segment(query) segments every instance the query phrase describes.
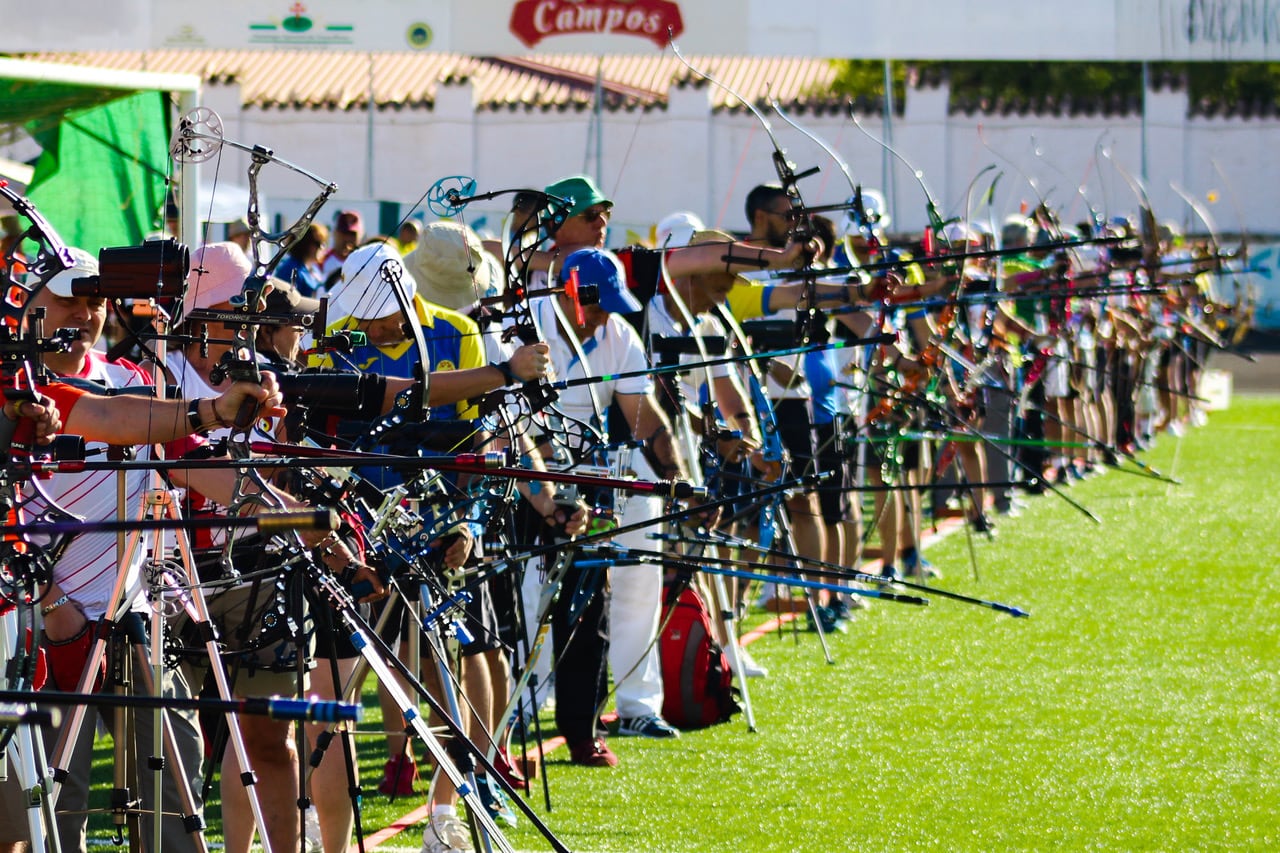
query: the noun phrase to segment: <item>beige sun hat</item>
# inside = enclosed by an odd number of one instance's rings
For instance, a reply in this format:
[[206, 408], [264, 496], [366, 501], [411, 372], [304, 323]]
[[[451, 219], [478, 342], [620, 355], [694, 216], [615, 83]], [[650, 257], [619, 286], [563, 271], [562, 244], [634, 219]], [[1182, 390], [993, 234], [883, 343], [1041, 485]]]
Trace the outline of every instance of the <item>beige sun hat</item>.
[[438, 221], [425, 226], [414, 250], [404, 257], [405, 265], [416, 281], [419, 295], [429, 302], [457, 311], [476, 302], [478, 298], [488, 295], [501, 285], [501, 266], [495, 257], [483, 249], [481, 239], [470, 227], [454, 222]]

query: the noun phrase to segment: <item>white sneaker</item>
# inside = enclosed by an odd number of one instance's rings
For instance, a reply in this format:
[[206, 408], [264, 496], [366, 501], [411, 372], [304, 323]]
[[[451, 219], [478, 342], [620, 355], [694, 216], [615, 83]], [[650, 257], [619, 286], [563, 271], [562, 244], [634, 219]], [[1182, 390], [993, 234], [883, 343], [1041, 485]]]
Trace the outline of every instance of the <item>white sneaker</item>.
[[305, 853], [322, 853], [323, 849], [321, 832], [316, 809], [314, 805], [309, 807], [305, 813], [304, 835]]
[[423, 843], [421, 853], [473, 853], [470, 831], [457, 815], [434, 815], [423, 830]]
[[[747, 677], [753, 678], [764, 677], [768, 675], [767, 668], [759, 664], [750, 656], [745, 647], [739, 646], [738, 652], [740, 661], [742, 666], [742, 673], [734, 673]], [[727, 655], [732, 670], [734, 666], [733, 655]]]

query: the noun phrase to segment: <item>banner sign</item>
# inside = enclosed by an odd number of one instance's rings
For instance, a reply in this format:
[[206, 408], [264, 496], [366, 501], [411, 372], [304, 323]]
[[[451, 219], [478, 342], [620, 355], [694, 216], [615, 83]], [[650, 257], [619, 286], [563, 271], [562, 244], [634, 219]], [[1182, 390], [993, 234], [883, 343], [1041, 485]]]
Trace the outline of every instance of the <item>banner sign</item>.
[[670, 28], [687, 54], [933, 60], [1151, 61], [1193, 60], [1280, 61], [1280, 0], [980, 0], [612, 0], [221, 0], [214, 4], [148, 0], [41, 0], [38, 14], [10, 15], [0, 33], [0, 53], [16, 53], [106, 50], [327, 48], [366, 51], [427, 50], [486, 56], [520, 55], [538, 51], [599, 55], [644, 53], [664, 48]]
[[527, 48], [533, 49], [546, 37], [559, 35], [588, 34], [636, 36], [650, 40], [660, 49], [665, 47], [670, 37], [679, 38], [684, 30], [679, 4], [665, 0], [565, 0], [520, 0], [513, 5], [509, 28]]

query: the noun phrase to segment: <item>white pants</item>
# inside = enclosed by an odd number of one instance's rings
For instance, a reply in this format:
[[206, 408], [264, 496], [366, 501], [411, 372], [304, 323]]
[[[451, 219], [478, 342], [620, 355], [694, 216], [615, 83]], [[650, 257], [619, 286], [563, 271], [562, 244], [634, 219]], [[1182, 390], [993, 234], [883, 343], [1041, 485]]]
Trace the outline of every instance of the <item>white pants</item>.
[[[663, 570], [659, 565], [617, 565], [610, 569], [611, 597], [609, 603], [610, 642], [608, 658], [616, 688], [615, 701], [618, 715], [625, 718], [660, 714], [664, 697], [659, 653], [655, 639], [660, 620]], [[663, 513], [662, 498], [634, 495], [627, 498], [619, 522], [623, 526], [658, 517]], [[664, 543], [646, 538], [652, 527], [622, 534], [615, 541], [619, 546], [651, 551], [669, 550]], [[631, 462], [640, 480], [656, 480], [648, 463], [637, 450]]]
[[[523, 576], [521, 593], [522, 597], [527, 639], [531, 650], [539, 626], [539, 604], [543, 589], [543, 585], [540, 572], [543, 562], [541, 556], [527, 560]], [[540, 707], [552, 695], [547, 686], [551, 672], [552, 650], [550, 631], [546, 639], [534, 666], [534, 676], [537, 687], [537, 702]], [[522, 704], [527, 701], [528, 692], [527, 687], [521, 700]], [[521, 667], [528, 665], [522, 661]]]
[[[615, 702], [618, 714], [623, 717], [660, 715], [664, 697], [659, 655], [655, 639], [660, 619], [663, 570], [660, 565], [619, 565], [610, 569], [609, 629], [610, 633], [608, 660], [616, 686]], [[537, 629], [537, 608], [542, 586], [538, 568], [542, 562], [539, 558], [526, 568], [522, 588], [526, 624], [531, 644]], [[635, 496], [627, 497], [619, 522], [621, 526], [659, 517], [663, 509], [662, 498]], [[619, 546], [652, 551], [664, 549], [662, 543], [647, 538], [648, 528], [620, 535], [615, 541]], [[538, 684], [546, 687], [551, 665], [551, 644], [549, 636], [534, 667]], [[637, 452], [631, 463], [639, 479], [651, 481], [656, 478], [647, 462]], [[550, 694], [539, 688], [539, 702]]]

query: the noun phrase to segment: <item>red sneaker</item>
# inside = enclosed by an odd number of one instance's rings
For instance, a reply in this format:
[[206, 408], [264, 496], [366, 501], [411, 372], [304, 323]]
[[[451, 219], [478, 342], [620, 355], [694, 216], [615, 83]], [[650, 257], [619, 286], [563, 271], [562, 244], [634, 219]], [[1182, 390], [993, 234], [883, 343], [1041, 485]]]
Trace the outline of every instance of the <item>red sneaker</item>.
[[416, 765], [412, 758], [404, 755], [389, 758], [384, 767], [384, 777], [378, 788], [379, 793], [389, 796], [408, 796], [414, 794], [414, 783], [419, 779]]
[[619, 762], [617, 756], [611, 751], [603, 737], [596, 737], [592, 739], [577, 741], [569, 744], [571, 760], [574, 764], [591, 767], [615, 767]]
[[523, 774], [512, 765], [507, 749], [501, 749], [496, 753], [493, 763], [495, 768], [513, 789], [529, 791], [529, 781]]

